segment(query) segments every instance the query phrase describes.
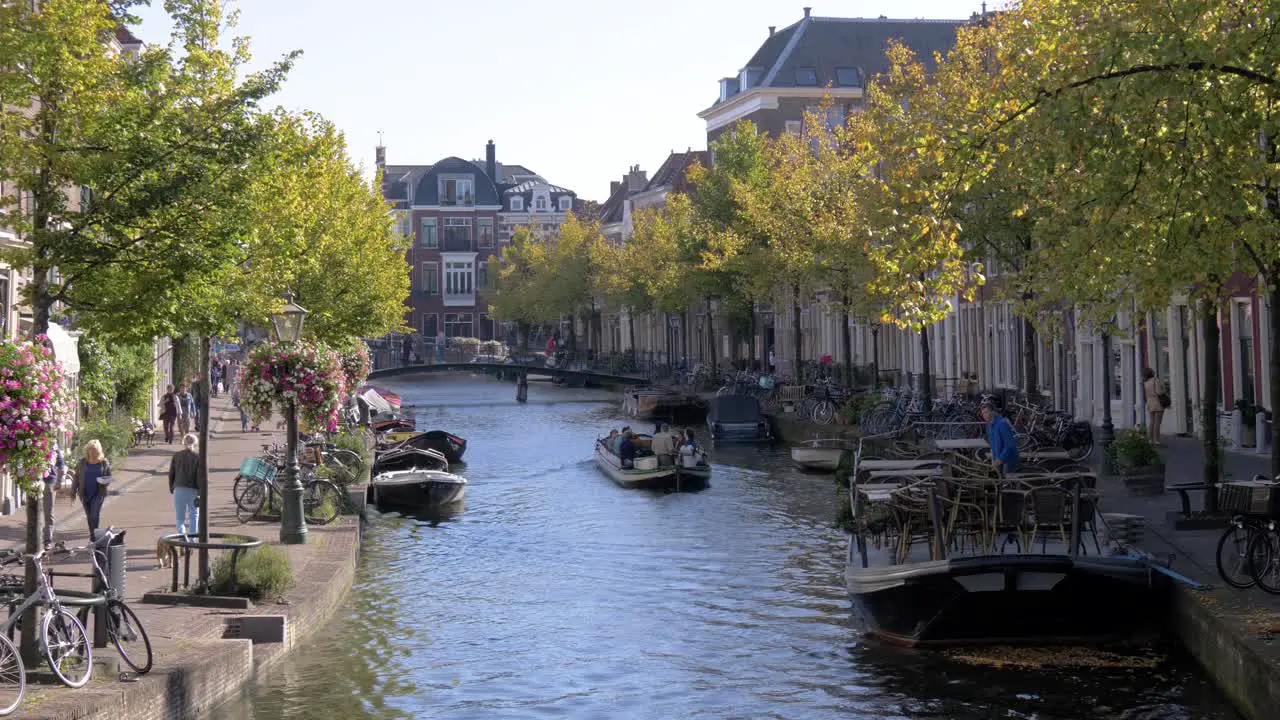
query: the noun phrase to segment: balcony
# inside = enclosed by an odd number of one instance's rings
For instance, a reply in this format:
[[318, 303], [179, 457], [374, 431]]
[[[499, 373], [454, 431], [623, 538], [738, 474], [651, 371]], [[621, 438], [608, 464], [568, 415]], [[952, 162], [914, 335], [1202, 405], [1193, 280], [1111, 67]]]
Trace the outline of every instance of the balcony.
[[467, 307], [474, 306], [476, 302], [476, 293], [473, 291], [468, 293], [446, 292], [443, 296], [443, 305], [447, 307]]
[[474, 252], [473, 242], [469, 235], [469, 233], [461, 237], [451, 237], [452, 233], [447, 233], [440, 245], [439, 250], [442, 252]]
[[454, 207], [470, 207], [474, 206], [474, 197], [469, 193], [462, 195], [441, 195], [440, 200], [440, 205]]

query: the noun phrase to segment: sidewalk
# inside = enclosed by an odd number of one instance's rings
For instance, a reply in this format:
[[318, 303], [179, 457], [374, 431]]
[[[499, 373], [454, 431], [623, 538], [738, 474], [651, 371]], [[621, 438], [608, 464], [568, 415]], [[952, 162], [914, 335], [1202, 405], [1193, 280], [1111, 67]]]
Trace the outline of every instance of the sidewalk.
[[[143, 593], [170, 585], [172, 570], [160, 568], [155, 549], [160, 536], [176, 532], [174, 509], [167, 478], [169, 460], [180, 444], [166, 445], [162, 441], [152, 448], [139, 448], [115, 468], [116, 479], [102, 510], [102, 525], [126, 530], [128, 569], [125, 598], [139, 616], [153, 643], [156, 664], [150, 674], [131, 684], [97, 676], [85, 689], [73, 690], [54, 685], [30, 685], [17, 717], [62, 718], [108, 717], [176, 718], [197, 716], [252, 677], [255, 668], [282, 655], [302, 633], [322, 623], [339, 604], [353, 577], [359, 535], [357, 520], [348, 517], [326, 527], [312, 527], [307, 545], [285, 546], [294, 570], [295, 584], [279, 605], [261, 604], [245, 612], [141, 603]], [[276, 544], [279, 530], [278, 522], [238, 523], [230, 491], [242, 459], [259, 453], [263, 444], [282, 439], [283, 432], [240, 433], [239, 413], [225, 395], [212, 400], [209, 451], [209, 532], [237, 532]], [[287, 642], [252, 646], [248, 640], [229, 639], [227, 620], [244, 615], [288, 615]], [[62, 497], [56, 509], [56, 539], [73, 548], [87, 544], [88, 530], [79, 504]], [[25, 511], [0, 518], [0, 546], [21, 543], [25, 532]], [[57, 563], [57, 570], [90, 572], [87, 560], [81, 556]], [[88, 589], [88, 579], [56, 578], [57, 588]], [[114, 648], [94, 648], [95, 657], [114, 654]], [[197, 575], [193, 556], [192, 579]], [[274, 422], [262, 426], [275, 430]]]

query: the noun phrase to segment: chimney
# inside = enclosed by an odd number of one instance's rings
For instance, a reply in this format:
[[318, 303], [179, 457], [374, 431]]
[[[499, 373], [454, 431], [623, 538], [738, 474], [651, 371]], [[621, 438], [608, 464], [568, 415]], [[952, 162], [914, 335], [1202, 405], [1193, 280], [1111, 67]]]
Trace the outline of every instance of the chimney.
[[618, 181], [611, 181], [610, 186], [610, 196], [615, 195], [622, 185], [622, 182]]
[[385, 163], [386, 149], [384, 145], [381, 131], [379, 131], [379, 141], [375, 149], [375, 165], [380, 171], [385, 169]]
[[496, 175], [496, 146], [491, 138], [486, 145], [486, 172], [492, 182], [498, 182]]
[[805, 7], [803, 8], [804, 14], [804, 18], [806, 19], [810, 18], [810, 16], [812, 8], [810, 7]]
[[633, 166], [625, 179], [630, 192], [637, 192], [643, 190], [648, 181], [646, 172], [639, 169], [639, 165]]
[[776, 26], [769, 26], [768, 28], [769, 36], [771, 37], [775, 34], [776, 30]]

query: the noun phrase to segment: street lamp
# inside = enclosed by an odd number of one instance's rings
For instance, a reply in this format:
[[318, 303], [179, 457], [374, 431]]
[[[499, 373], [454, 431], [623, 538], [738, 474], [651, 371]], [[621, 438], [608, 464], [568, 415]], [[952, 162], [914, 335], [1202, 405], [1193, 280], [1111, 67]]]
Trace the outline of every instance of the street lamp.
[[[285, 477], [281, 492], [282, 498], [282, 515], [279, 539], [282, 544], [305, 544], [308, 534], [303, 506], [303, 488], [300, 481], [297, 453], [298, 445], [298, 430], [296, 401], [289, 400], [286, 407], [287, 443]], [[285, 295], [286, 304], [282, 312], [272, 315], [271, 320], [278, 341], [282, 343], [298, 343], [307, 311], [293, 302], [294, 295], [288, 291]]]
[[1102, 368], [1104, 393], [1103, 412], [1103, 418], [1099, 430], [1099, 437], [1102, 453], [1101, 461], [1103, 474], [1108, 476], [1114, 472], [1114, 466], [1112, 454], [1112, 447], [1115, 437], [1111, 411], [1111, 403], [1113, 379], [1111, 348], [1111, 335], [1106, 329], [1101, 334], [1102, 353], [1103, 357]]

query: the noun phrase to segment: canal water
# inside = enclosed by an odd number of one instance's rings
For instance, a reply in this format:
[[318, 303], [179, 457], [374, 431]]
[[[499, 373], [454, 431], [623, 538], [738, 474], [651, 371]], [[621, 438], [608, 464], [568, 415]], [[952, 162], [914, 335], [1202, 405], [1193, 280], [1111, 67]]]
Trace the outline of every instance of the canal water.
[[618, 411], [617, 394], [531, 383], [527, 406], [514, 403], [514, 385], [465, 375], [384, 383], [417, 408], [419, 428], [444, 428], [469, 439], [464, 471], [471, 482], [463, 510], [450, 517], [379, 516], [369, 525], [354, 590], [339, 615], [243, 696], [214, 711], [213, 720], [367, 718], [706, 718], [1027, 720], [1238, 720], [1191, 662], [1163, 647], [1135, 653], [1110, 668], [1082, 666], [1046, 669], [1010, 664], [1000, 657], [959, 658], [881, 647], [858, 636], [842, 581], [845, 541], [832, 527], [834, 492], [832, 479], [792, 471], [785, 450], [716, 449], [712, 487], [698, 494], [658, 494], [618, 489], [592, 465], [594, 437], [627, 423]]

